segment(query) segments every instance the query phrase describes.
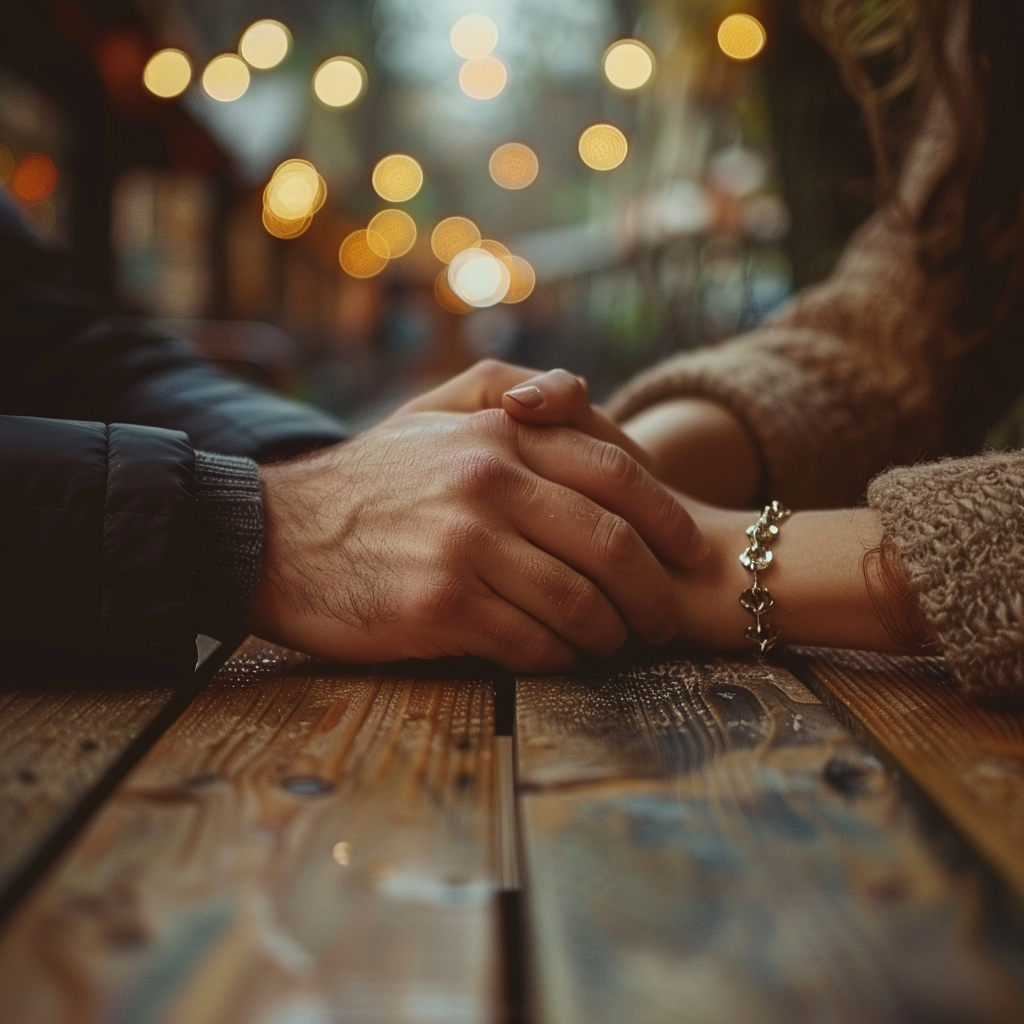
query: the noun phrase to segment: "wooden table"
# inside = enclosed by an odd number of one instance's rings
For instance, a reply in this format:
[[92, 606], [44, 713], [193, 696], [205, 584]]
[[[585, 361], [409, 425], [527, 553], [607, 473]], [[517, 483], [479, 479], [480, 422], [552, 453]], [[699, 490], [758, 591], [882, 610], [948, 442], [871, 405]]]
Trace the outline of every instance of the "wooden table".
[[488, 665], [465, 663], [390, 666], [380, 671], [338, 669], [250, 640], [220, 670], [165, 690], [0, 692], [0, 1016], [1, 1024], [364, 1024], [470, 1024], [525, 1020], [546, 1024], [1024, 1021], [1024, 705], [981, 706], [962, 698], [938, 661], [792, 649], [771, 665], [644, 649], [563, 677], [509, 678]]

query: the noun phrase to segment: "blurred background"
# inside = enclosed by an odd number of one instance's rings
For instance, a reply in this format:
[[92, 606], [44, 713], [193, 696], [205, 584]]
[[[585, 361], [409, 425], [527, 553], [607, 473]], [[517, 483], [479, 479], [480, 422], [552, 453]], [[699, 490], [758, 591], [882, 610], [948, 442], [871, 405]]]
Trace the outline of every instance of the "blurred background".
[[586, 374], [598, 399], [634, 372], [676, 350], [714, 344], [761, 321], [801, 286], [823, 277], [870, 206], [871, 157], [856, 112], [827, 56], [802, 26], [795, 0], [272, 0], [36, 0], [7, 7], [0, 41], [0, 181], [43, 235], [71, 251], [83, 280], [190, 338], [208, 358], [361, 424], [372, 421], [409, 396], [487, 356]]

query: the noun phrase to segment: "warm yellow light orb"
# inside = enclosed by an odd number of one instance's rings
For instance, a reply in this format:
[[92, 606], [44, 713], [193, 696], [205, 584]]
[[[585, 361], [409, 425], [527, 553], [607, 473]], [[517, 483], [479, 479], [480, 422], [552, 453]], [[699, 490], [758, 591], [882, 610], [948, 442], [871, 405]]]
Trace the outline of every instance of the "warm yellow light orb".
[[264, 205], [262, 216], [262, 221], [265, 228], [270, 234], [278, 238], [285, 239], [295, 238], [304, 233], [312, 222], [312, 216], [310, 215], [297, 219], [282, 218], [275, 214], [268, 205]]
[[495, 240], [489, 239], [483, 239], [477, 243], [477, 247], [499, 258], [509, 256], [511, 251], [503, 244]]
[[604, 73], [609, 82], [618, 89], [625, 91], [636, 91], [649, 83], [654, 73], [655, 65], [653, 54], [646, 45], [636, 39], [626, 39], [615, 42], [606, 50], [603, 60]]
[[460, 69], [458, 78], [460, 87], [465, 94], [472, 98], [482, 100], [492, 99], [501, 93], [508, 81], [508, 71], [503, 61], [493, 56], [486, 56], [481, 58], [466, 60]]
[[366, 70], [361, 63], [353, 58], [345, 56], [338, 56], [329, 59], [320, 65], [314, 75], [313, 88], [316, 95], [324, 104], [334, 107], [341, 107], [349, 105], [357, 99], [364, 89], [367, 78]]
[[477, 246], [481, 239], [479, 228], [469, 219], [461, 216], [454, 216], [443, 219], [436, 225], [431, 235], [431, 247], [436, 257], [445, 263], [450, 263], [456, 254], [465, 249]]
[[514, 255], [501, 258], [510, 271], [510, 283], [508, 291], [501, 301], [506, 304], [515, 304], [523, 301], [532, 294], [536, 281], [536, 275], [530, 263], [521, 257]]
[[221, 102], [231, 102], [241, 97], [246, 91], [250, 83], [250, 73], [244, 61], [235, 54], [224, 54], [212, 59], [204, 70], [202, 78], [203, 88], [211, 98]]
[[490, 157], [488, 166], [491, 179], [502, 188], [514, 190], [526, 188], [535, 181], [539, 172], [539, 163], [536, 153], [527, 145], [513, 142], [504, 144], [496, 148]]
[[272, 19], [266, 19], [255, 22], [246, 29], [240, 40], [239, 53], [252, 67], [263, 70], [271, 68], [279, 64], [287, 55], [291, 42], [291, 36], [287, 27], [280, 22]]
[[581, 135], [578, 146], [580, 155], [585, 164], [595, 170], [608, 171], [617, 167], [625, 160], [628, 150], [628, 144], [625, 136], [617, 127], [607, 124], [597, 124], [586, 129]]
[[511, 281], [510, 271], [501, 259], [481, 247], [472, 247], [457, 254], [448, 266], [448, 281], [456, 295], [471, 306], [478, 308], [485, 308], [496, 304], [502, 300], [508, 292]]
[[396, 209], [386, 209], [373, 216], [368, 226], [368, 241], [372, 247], [378, 237], [384, 240], [386, 250], [378, 254], [394, 258], [400, 258], [411, 250], [417, 238], [417, 230], [415, 222], [411, 216], [404, 211]]
[[756, 18], [747, 14], [734, 14], [725, 18], [719, 26], [717, 37], [720, 48], [728, 56], [737, 60], [748, 60], [754, 57], [764, 48], [767, 38], [764, 27]]
[[161, 98], [172, 98], [179, 95], [187, 88], [192, 76], [192, 68], [188, 57], [179, 49], [169, 48], [155, 53], [147, 63], [143, 72], [143, 81], [146, 88], [153, 94]]
[[457, 20], [451, 30], [449, 38], [453, 50], [463, 59], [478, 59], [486, 56], [494, 50], [498, 40], [498, 29], [489, 17], [477, 14], [469, 14]]
[[423, 183], [423, 172], [419, 163], [411, 157], [403, 154], [394, 154], [381, 159], [374, 169], [372, 176], [372, 186], [379, 196], [389, 202], [406, 202], [418, 193]]
[[265, 204], [276, 216], [288, 219], [298, 219], [317, 212], [326, 200], [326, 185], [314, 166], [306, 160], [292, 159], [284, 162], [276, 169], [264, 193]]
[[368, 230], [357, 230], [349, 235], [342, 243], [339, 250], [339, 261], [343, 270], [352, 277], [364, 279], [372, 277], [380, 273], [389, 263], [388, 257], [379, 255], [385, 249], [387, 243], [378, 235], [370, 241]]
[[441, 307], [449, 312], [461, 315], [471, 312], [473, 308], [456, 295], [448, 281], [447, 268], [444, 268], [436, 277], [434, 287], [435, 299]]

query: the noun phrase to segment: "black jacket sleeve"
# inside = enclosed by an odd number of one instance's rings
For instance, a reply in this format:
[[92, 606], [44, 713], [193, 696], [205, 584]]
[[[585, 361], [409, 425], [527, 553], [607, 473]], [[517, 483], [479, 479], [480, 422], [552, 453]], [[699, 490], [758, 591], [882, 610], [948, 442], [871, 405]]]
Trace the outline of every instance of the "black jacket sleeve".
[[[202, 563], [202, 474], [197, 485], [196, 449], [261, 461], [344, 440], [346, 430], [329, 416], [230, 378], [199, 359], [187, 343], [159, 331], [143, 319], [124, 315], [76, 286], [62, 257], [47, 249], [19, 219], [7, 199], [0, 199], [0, 636], [5, 654], [0, 671], [26, 680], [43, 677], [156, 679], [177, 676], [194, 666], [196, 636], [212, 589]], [[221, 486], [219, 507], [228, 508]]]

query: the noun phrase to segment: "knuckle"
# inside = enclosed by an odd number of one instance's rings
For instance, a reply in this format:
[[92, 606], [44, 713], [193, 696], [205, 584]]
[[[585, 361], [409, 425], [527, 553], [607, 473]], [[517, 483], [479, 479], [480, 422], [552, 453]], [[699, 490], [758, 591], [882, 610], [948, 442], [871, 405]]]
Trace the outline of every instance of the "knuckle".
[[505, 366], [501, 361], [491, 358], [485, 358], [478, 361], [471, 367], [470, 372], [475, 376], [482, 379], [488, 379], [504, 370]]
[[460, 562], [462, 553], [480, 551], [489, 545], [492, 535], [490, 528], [476, 516], [469, 514], [453, 516], [446, 527], [446, 538], [445, 551]]
[[574, 628], [579, 628], [593, 625], [602, 600], [600, 593], [595, 585], [585, 577], [577, 576], [568, 582], [559, 602], [561, 615], [566, 624]]
[[433, 624], [448, 622], [461, 616], [466, 605], [469, 593], [464, 579], [454, 573], [446, 572], [424, 582], [418, 587], [413, 600], [413, 614], [418, 620]]
[[617, 489], [629, 489], [639, 482], [641, 474], [641, 466], [621, 449], [611, 444], [602, 443], [598, 450], [598, 463], [600, 471], [608, 481]]
[[596, 554], [605, 563], [620, 563], [632, 560], [636, 554], [637, 538], [632, 528], [624, 519], [611, 513], [605, 512], [599, 517], [594, 531], [593, 542]]
[[460, 490], [475, 495], [488, 494], [508, 484], [515, 472], [508, 459], [496, 452], [481, 448], [461, 452], [456, 461], [456, 472], [457, 484]]

